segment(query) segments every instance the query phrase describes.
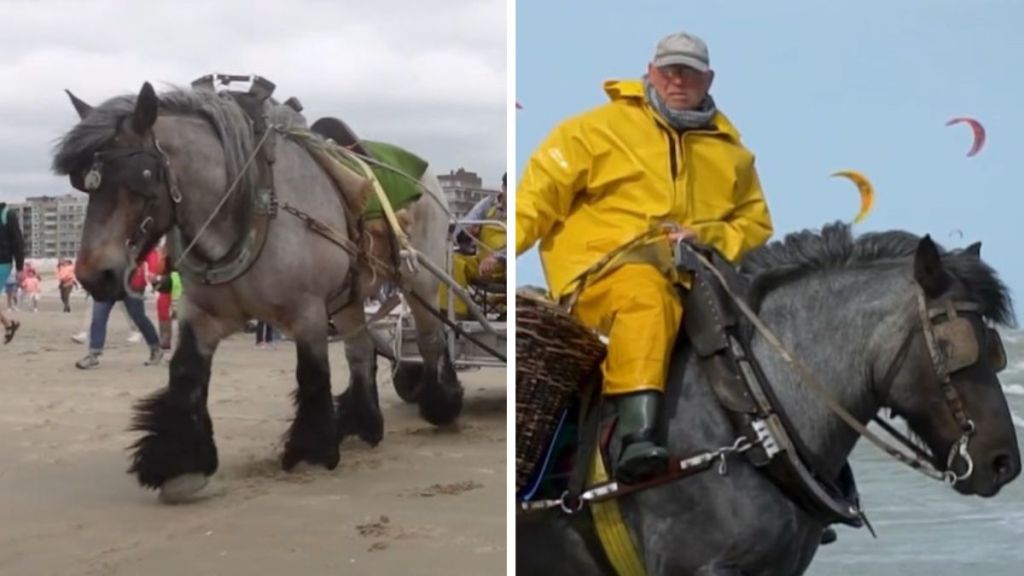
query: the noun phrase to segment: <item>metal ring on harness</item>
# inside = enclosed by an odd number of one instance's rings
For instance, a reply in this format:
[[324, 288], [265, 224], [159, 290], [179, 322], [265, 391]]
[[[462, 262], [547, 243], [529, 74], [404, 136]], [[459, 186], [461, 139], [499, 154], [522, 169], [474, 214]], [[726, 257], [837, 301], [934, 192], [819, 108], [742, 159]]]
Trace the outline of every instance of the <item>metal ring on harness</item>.
[[149, 227], [155, 220], [150, 216], [146, 216], [140, 224], [136, 233], [127, 243], [127, 247], [129, 251], [130, 265], [126, 270], [122, 278], [124, 290], [127, 296], [140, 300], [144, 298], [145, 294], [145, 286], [141, 292], [134, 291], [131, 285], [131, 280], [138, 268], [138, 264], [136, 261], [139, 255], [139, 247], [142, 243], [135, 239], [144, 240], [148, 232]]
[[[969, 478], [972, 476], [974, 468], [973, 460], [968, 451], [970, 437], [973, 432], [975, 427], [973, 421], [968, 420], [968, 429], [956, 442], [951, 448], [947, 460], [946, 480], [952, 485]], [[966, 469], [964, 473], [959, 475], [952, 471], [952, 468], [957, 456], [966, 464]]]
[[564, 513], [570, 515], [575, 514], [582, 510], [584, 503], [584, 499], [577, 497], [575, 499], [575, 506], [571, 506], [569, 503], [572, 498], [570, 496], [568, 490], [565, 490], [559, 499], [559, 506]]

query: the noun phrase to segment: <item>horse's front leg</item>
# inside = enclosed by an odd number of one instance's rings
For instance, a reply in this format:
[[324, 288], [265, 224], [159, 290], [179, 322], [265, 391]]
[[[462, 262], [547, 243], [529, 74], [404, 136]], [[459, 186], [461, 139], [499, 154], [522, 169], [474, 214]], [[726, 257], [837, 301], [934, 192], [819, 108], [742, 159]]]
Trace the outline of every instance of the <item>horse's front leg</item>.
[[376, 383], [377, 361], [376, 347], [367, 327], [364, 309], [360, 302], [344, 309], [335, 316], [334, 321], [340, 332], [348, 336], [344, 343], [350, 378], [349, 385], [345, 392], [337, 397], [338, 443], [350, 435], [356, 435], [372, 446], [377, 444], [383, 439], [383, 418], [380, 410]]
[[167, 502], [183, 501], [203, 488], [219, 464], [207, 402], [212, 357], [221, 338], [231, 331], [227, 325], [196, 309], [191, 309], [188, 318], [181, 321], [178, 346], [169, 364], [169, 385], [139, 402], [135, 407], [135, 415], [131, 429], [144, 434], [132, 447], [134, 451], [129, 473], [135, 474], [141, 486], [160, 490], [160, 498]]
[[322, 302], [314, 302], [305, 307], [291, 326], [297, 350], [297, 367], [296, 374], [298, 386], [294, 395], [296, 414], [288, 433], [282, 458], [282, 465], [285, 470], [290, 470], [300, 461], [321, 465], [331, 471], [337, 466], [339, 459], [335, 414], [331, 388], [327, 333], [328, 329], [327, 317]]
[[446, 334], [442, 323], [421, 301], [434, 303], [437, 299], [437, 280], [417, 283], [413, 289], [419, 298], [409, 298], [409, 305], [414, 318], [417, 337], [417, 346], [423, 361], [423, 369], [419, 375], [421, 379], [416, 396], [421, 417], [428, 422], [435, 425], [443, 425], [453, 422], [461, 412], [463, 401], [464, 391], [455, 371], [447, 346]]

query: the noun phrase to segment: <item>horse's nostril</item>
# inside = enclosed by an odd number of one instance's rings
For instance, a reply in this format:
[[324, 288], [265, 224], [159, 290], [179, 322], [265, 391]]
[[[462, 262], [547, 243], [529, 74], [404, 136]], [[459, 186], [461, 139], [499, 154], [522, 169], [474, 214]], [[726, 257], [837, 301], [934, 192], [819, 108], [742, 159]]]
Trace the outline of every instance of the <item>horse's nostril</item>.
[[1012, 475], [1013, 464], [1009, 454], [1005, 453], [999, 453], [992, 461], [992, 470], [996, 478], [1002, 479]]
[[101, 279], [101, 283], [104, 285], [112, 285], [116, 284], [118, 280], [117, 275], [113, 269], [107, 269], [102, 272]]

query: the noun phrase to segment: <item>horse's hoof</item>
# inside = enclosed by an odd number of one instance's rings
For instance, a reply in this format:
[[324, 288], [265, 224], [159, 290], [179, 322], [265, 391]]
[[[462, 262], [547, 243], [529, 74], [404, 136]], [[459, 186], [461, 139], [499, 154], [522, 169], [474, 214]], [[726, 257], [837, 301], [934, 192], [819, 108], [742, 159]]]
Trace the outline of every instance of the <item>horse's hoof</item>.
[[462, 388], [446, 389], [436, 385], [422, 390], [419, 400], [419, 411], [422, 418], [429, 423], [438, 426], [450, 424], [455, 421], [461, 412], [463, 401], [463, 392]]
[[167, 481], [160, 487], [159, 496], [160, 501], [166, 504], [179, 504], [192, 500], [195, 495], [207, 485], [209, 481], [209, 477], [205, 475], [197, 473], [190, 473], [181, 475]]
[[282, 469], [287, 472], [295, 471], [296, 467], [304, 463], [311, 465], [321, 466], [330, 471], [335, 470], [340, 461], [340, 452], [337, 443], [332, 443], [323, 449], [317, 454], [305, 453], [301, 450], [291, 446], [286, 449], [281, 460]]
[[339, 443], [349, 436], [357, 436], [371, 446], [375, 446], [382, 441], [384, 434], [383, 418], [374, 398], [373, 403], [362, 402], [354, 396], [352, 388], [337, 397], [337, 439]]
[[375, 447], [383, 440], [384, 432], [384, 427], [382, 415], [378, 412], [364, 416], [361, 420], [358, 432], [359, 438], [371, 446]]
[[338, 432], [338, 443], [342, 442], [347, 436], [356, 436], [372, 447], [376, 446], [383, 440], [384, 432], [383, 418], [379, 413], [371, 415], [350, 415], [339, 423]]
[[415, 403], [418, 399], [424, 374], [424, 368], [422, 363], [412, 362], [401, 362], [394, 372], [393, 379], [393, 384], [397, 393], [402, 400], [408, 403]]

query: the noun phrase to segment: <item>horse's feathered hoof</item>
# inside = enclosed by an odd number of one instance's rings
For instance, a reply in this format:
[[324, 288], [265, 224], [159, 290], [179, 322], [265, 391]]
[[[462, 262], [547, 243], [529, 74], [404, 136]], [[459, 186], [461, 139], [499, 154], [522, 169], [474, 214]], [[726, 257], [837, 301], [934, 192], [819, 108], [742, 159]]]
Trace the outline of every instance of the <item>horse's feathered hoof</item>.
[[337, 467], [340, 460], [340, 454], [337, 442], [332, 437], [330, 442], [318, 447], [310, 446], [302, 449], [296, 444], [289, 443], [281, 459], [282, 469], [287, 472], [293, 471], [300, 463], [305, 462], [309, 464], [322, 466], [328, 470], [333, 470]]
[[190, 473], [178, 476], [167, 481], [160, 487], [159, 496], [160, 501], [166, 504], [178, 504], [190, 501], [209, 483], [209, 477], [205, 475], [197, 473]]
[[371, 401], [350, 389], [337, 397], [337, 443], [341, 442], [348, 436], [357, 436], [371, 446], [376, 446], [382, 441], [384, 434], [383, 418], [375, 400]]
[[418, 399], [419, 407], [419, 412], [422, 418], [429, 423], [436, 426], [448, 425], [454, 422], [460, 414], [463, 406], [463, 390], [461, 386], [456, 388], [444, 388], [437, 384], [422, 388]]

